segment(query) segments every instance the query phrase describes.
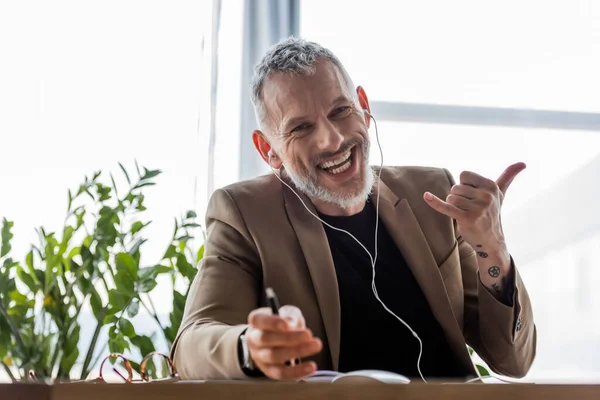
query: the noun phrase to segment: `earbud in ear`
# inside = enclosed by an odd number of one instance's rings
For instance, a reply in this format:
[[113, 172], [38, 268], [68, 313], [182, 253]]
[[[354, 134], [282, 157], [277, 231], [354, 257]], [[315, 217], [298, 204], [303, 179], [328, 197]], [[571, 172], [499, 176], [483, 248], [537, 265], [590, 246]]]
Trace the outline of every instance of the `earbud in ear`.
[[374, 117], [372, 115], [367, 109], [363, 109], [364, 112], [371, 117]]
[[274, 152], [273, 149], [271, 149], [268, 151], [268, 155], [269, 161], [273, 158], [277, 158], [277, 156]]

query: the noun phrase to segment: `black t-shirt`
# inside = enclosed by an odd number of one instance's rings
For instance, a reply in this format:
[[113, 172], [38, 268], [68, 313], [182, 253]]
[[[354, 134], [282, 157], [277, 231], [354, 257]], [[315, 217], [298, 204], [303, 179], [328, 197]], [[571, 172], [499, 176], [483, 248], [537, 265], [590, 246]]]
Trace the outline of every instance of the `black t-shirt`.
[[[418, 378], [417, 361], [419, 353], [419, 342], [404, 325], [385, 310], [372, 291], [372, 268], [370, 259], [362, 247], [346, 233], [337, 231], [324, 225], [334, 261], [338, 283], [341, 307], [341, 340], [339, 370], [345, 372], [363, 369], [376, 369], [394, 372], [413, 378]], [[421, 371], [425, 377], [451, 378], [465, 377], [468, 373], [449, 348], [444, 332], [435, 318], [421, 289], [397, 246], [389, 234], [383, 222], [379, 219], [378, 240], [378, 255], [376, 263], [376, 288], [380, 298], [395, 314], [401, 318], [416, 332], [423, 342], [423, 352], [421, 362]], [[320, 214], [321, 218], [332, 226], [349, 231], [374, 255], [376, 209], [368, 200], [365, 207], [358, 215], [337, 217]]]

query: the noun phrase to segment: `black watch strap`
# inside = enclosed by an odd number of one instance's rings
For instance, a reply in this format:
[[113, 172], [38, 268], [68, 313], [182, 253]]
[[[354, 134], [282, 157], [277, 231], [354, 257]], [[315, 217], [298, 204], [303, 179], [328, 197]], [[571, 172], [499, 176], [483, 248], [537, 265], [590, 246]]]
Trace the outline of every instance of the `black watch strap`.
[[239, 364], [242, 370], [246, 376], [251, 377], [265, 377], [261, 370], [255, 367], [254, 367], [253, 363], [249, 357], [250, 357], [247, 347], [245, 344], [245, 337], [246, 331], [244, 331], [238, 339], [238, 358]]

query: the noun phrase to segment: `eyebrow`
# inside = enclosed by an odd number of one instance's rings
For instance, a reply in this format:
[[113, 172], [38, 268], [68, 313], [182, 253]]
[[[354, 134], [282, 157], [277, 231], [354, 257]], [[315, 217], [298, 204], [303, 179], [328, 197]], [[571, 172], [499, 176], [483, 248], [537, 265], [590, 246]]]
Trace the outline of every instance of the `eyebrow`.
[[[283, 125], [283, 132], [289, 132], [298, 125], [302, 123], [309, 118], [306, 116], [296, 116], [298, 117], [293, 117], [287, 120]], [[335, 98], [331, 103], [331, 105], [335, 105], [341, 103], [347, 102], [351, 102], [347, 95], [342, 94]]]

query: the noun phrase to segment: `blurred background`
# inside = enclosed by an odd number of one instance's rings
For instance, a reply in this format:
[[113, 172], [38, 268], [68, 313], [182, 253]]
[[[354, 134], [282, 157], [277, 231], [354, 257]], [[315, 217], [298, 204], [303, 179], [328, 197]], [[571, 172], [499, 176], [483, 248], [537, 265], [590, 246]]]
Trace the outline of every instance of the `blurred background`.
[[[36, 239], [35, 226], [62, 226], [69, 188], [76, 188], [85, 176], [99, 170], [119, 173], [118, 161], [133, 169], [134, 159], [149, 168], [163, 170], [156, 186], [146, 191], [147, 214], [154, 222], [147, 228], [144, 260], [158, 259], [171, 238], [173, 218], [192, 208], [202, 218], [209, 197], [216, 188], [268, 172], [250, 140], [255, 124], [248, 88], [253, 66], [270, 46], [287, 35], [298, 35], [328, 47], [341, 59], [356, 84], [363, 86], [370, 97], [386, 165], [427, 165], [447, 168], [456, 176], [468, 169], [494, 179], [511, 163], [523, 160], [529, 167], [511, 184], [502, 213], [508, 245], [531, 295], [538, 331], [538, 355], [526, 381], [600, 382], [600, 165], [600, 2], [593, 0], [505, 0], [501, 1], [387, 0], [354, 1], [348, 0], [204, 0], [0, 1], [0, 216], [15, 221], [13, 251], [23, 255]], [[170, 293], [157, 288], [157, 310], [171, 302]], [[378, 148], [372, 145], [372, 164], [380, 164]], [[142, 316], [135, 329], [144, 330]]]

